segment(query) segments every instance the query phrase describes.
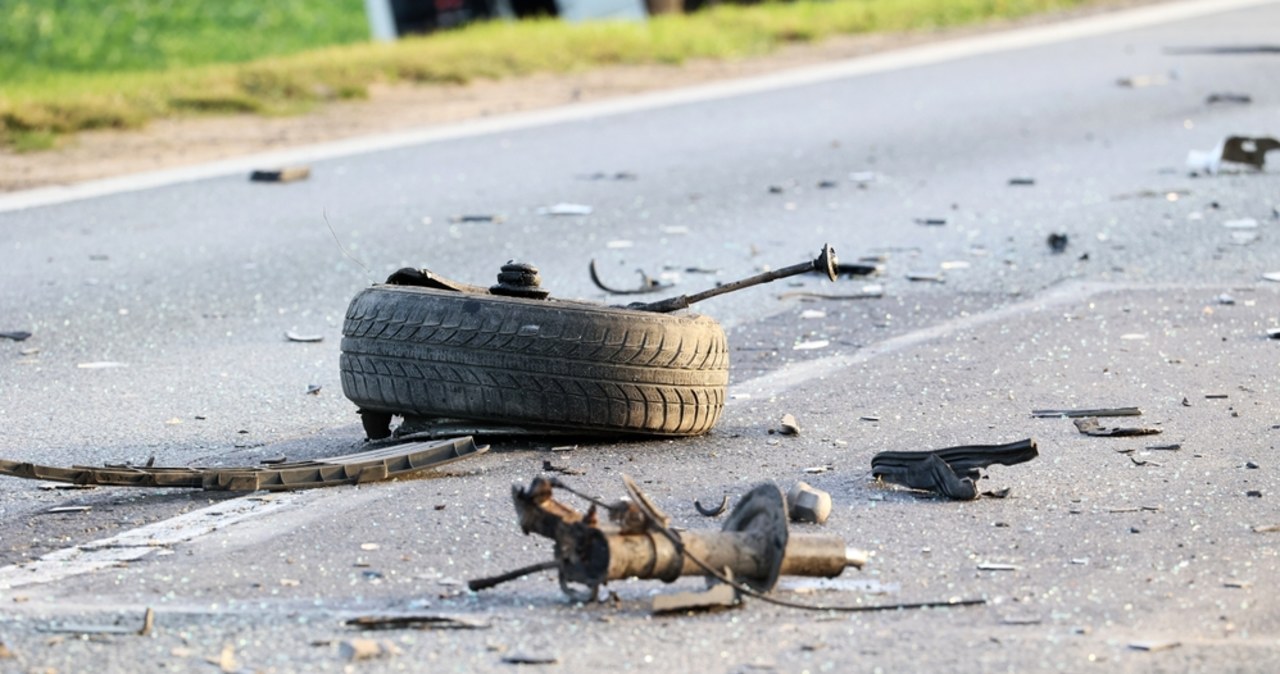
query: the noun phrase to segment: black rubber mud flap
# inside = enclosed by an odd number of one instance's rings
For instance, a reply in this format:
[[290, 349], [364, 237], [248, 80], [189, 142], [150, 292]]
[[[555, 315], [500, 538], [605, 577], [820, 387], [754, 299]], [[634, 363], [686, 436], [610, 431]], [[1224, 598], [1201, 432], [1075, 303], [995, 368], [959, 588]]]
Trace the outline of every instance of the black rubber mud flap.
[[660, 314], [575, 302], [481, 295], [415, 287], [377, 285], [360, 292], [350, 304], [344, 325], [340, 373], [344, 392], [366, 415], [373, 413], [459, 418], [575, 430], [678, 436], [700, 435], [713, 427], [722, 412], [728, 375], [728, 350], [723, 328], [713, 319], [693, 314]]

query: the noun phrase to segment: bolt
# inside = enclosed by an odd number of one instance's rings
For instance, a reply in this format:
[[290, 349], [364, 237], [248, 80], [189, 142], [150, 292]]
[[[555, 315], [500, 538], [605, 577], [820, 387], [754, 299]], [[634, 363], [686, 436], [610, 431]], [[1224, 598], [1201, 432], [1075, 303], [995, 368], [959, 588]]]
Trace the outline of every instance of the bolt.
[[832, 503], [829, 493], [815, 488], [802, 481], [797, 483], [787, 495], [788, 511], [790, 519], [794, 521], [822, 524], [826, 521], [831, 511]]

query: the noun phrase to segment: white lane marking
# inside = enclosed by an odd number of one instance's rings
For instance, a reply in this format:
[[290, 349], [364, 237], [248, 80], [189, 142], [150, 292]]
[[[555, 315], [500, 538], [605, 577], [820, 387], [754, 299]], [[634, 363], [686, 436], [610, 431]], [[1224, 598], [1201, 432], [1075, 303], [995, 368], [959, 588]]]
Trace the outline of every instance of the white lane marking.
[[33, 561], [0, 567], [0, 590], [57, 581], [73, 576], [91, 572], [141, 558], [157, 550], [191, 540], [248, 519], [277, 513], [294, 508], [303, 495], [296, 493], [274, 495], [270, 498], [244, 497], [230, 500], [124, 532], [115, 536], [50, 552]]
[[1028, 313], [1036, 313], [1079, 301], [1104, 292], [1136, 289], [1132, 286], [1123, 286], [1098, 282], [1069, 282], [1030, 299], [985, 312], [957, 318], [881, 341], [851, 353], [836, 355], [789, 365], [781, 369], [732, 386], [726, 404], [736, 400], [765, 400], [806, 383], [835, 375], [855, 365], [865, 363], [881, 356], [899, 351], [967, 329], [972, 329]]
[[349, 139], [216, 161], [192, 166], [22, 191], [0, 196], [0, 213], [243, 173], [260, 168], [312, 162], [447, 140], [466, 138], [698, 102], [702, 102], [932, 64], [974, 56], [1074, 40], [1235, 10], [1274, 4], [1280, 0], [1184, 0], [1008, 32], [969, 37], [755, 77], [466, 122]]

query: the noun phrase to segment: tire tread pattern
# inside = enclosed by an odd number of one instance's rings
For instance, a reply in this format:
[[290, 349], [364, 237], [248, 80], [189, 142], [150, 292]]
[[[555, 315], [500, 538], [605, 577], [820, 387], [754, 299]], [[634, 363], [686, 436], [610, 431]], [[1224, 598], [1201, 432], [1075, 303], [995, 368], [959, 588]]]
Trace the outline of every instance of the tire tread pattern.
[[423, 416], [454, 417], [565, 428], [681, 436], [704, 434], [716, 423], [723, 408], [728, 374], [728, 348], [722, 327], [704, 316], [654, 314], [568, 302], [468, 295], [420, 288], [375, 286], [358, 293], [349, 306], [343, 329], [341, 376], [344, 393], [362, 409]]

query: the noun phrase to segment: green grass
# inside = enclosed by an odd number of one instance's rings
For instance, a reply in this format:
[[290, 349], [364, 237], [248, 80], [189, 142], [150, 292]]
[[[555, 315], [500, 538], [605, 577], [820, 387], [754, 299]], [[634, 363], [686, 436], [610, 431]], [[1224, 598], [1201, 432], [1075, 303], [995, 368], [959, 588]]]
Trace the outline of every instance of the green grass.
[[324, 101], [365, 97], [372, 82], [463, 83], [479, 78], [503, 78], [542, 72], [565, 72], [612, 64], [678, 64], [692, 58], [730, 59], [767, 53], [785, 44], [820, 40], [834, 35], [932, 29], [1106, 2], [1101, 0], [809, 0], [748, 6], [725, 5], [687, 16], [662, 16], [644, 23], [590, 23], [573, 25], [554, 20], [485, 23], [390, 44], [369, 44], [361, 0], [0, 0], [0, 123], [0, 143], [29, 150], [55, 145], [56, 136], [94, 128], [135, 128], [154, 118], [193, 114], [294, 114]]

